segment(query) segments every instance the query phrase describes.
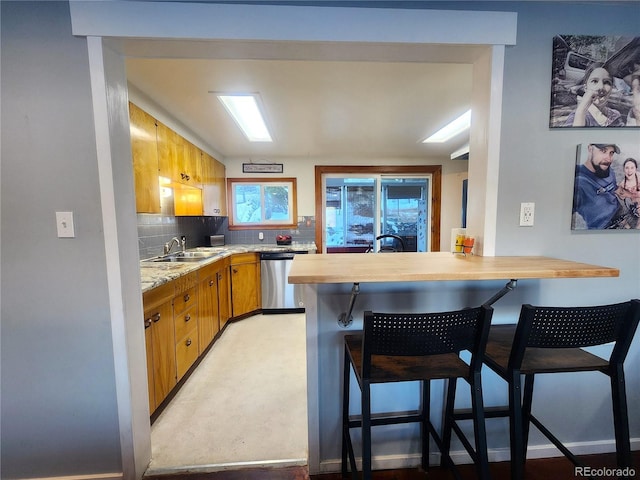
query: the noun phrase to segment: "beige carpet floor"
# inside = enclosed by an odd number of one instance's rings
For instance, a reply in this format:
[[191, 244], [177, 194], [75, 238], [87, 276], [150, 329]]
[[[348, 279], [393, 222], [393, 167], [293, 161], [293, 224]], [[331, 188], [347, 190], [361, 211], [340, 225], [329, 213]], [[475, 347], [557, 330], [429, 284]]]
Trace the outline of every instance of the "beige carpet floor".
[[251, 466], [273, 466], [306, 465], [308, 456], [306, 388], [305, 314], [286, 314], [282, 315], [258, 315], [230, 324], [171, 402], [154, 423], [151, 430], [152, 459], [146, 474], [216, 471]]

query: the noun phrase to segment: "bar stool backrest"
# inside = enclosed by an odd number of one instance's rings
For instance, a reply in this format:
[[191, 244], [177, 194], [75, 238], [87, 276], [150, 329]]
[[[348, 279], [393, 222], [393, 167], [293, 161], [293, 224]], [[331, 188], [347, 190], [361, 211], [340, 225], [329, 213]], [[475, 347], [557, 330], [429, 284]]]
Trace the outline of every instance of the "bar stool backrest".
[[464, 349], [472, 353], [472, 368], [481, 368], [493, 310], [490, 306], [484, 306], [448, 312], [430, 313], [380, 313], [368, 311], [364, 312], [364, 322], [362, 346], [363, 358], [363, 375], [366, 375], [371, 355], [402, 356], [413, 356], [436, 355], [450, 353], [458, 353]]
[[513, 343], [509, 364], [510, 368], [519, 369], [527, 347], [547, 348], [581, 348], [615, 342], [609, 361], [611, 363], [624, 361], [640, 319], [640, 300], [635, 299], [627, 302], [615, 304], [583, 307], [538, 307], [527, 304], [522, 306], [520, 316]]

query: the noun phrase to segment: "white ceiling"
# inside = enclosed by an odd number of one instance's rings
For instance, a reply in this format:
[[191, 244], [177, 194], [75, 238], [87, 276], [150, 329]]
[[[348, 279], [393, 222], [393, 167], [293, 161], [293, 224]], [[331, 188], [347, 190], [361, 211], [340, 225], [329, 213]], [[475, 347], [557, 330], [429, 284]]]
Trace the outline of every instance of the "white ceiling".
[[[256, 161], [271, 161], [281, 158], [422, 158], [448, 155], [468, 141], [466, 133], [444, 144], [422, 144], [421, 140], [471, 107], [472, 68], [470, 62], [479, 54], [478, 47], [422, 47], [395, 45], [353, 45], [349, 47], [332, 44], [258, 44], [250, 42], [157, 42], [129, 40], [117, 46], [126, 55], [127, 81], [226, 158], [241, 158]], [[246, 140], [214, 95], [209, 92], [256, 92], [260, 94], [274, 143], [251, 143]]]

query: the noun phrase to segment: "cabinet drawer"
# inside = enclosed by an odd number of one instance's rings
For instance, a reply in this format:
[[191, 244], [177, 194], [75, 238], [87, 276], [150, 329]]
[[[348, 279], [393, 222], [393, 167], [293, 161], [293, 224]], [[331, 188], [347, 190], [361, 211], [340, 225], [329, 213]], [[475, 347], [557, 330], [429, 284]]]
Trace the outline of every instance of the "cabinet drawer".
[[168, 282], [144, 293], [143, 298], [144, 310], [146, 311], [155, 308], [169, 300], [174, 296], [174, 282]]
[[186, 309], [192, 306], [197, 304], [197, 291], [196, 286], [188, 289], [174, 298], [174, 316], [182, 312]]
[[257, 253], [240, 253], [232, 255], [231, 261], [231, 265], [241, 264], [248, 263], [256, 263], [259, 261], [259, 257]]
[[195, 305], [189, 308], [178, 314], [174, 314], [175, 330], [175, 338], [180, 339], [184, 337], [188, 332], [197, 326], [198, 319], [197, 316], [197, 309]]
[[197, 328], [195, 328], [177, 342], [176, 347], [177, 373], [178, 380], [180, 380], [197, 359], [199, 352], [199, 346]]

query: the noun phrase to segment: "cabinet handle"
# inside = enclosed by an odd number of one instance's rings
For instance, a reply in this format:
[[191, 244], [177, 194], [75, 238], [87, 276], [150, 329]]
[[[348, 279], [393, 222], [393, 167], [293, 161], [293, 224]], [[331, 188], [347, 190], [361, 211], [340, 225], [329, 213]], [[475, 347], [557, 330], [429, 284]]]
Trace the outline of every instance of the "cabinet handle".
[[190, 300], [190, 296], [189, 294], [185, 294], [183, 298], [184, 298], [184, 302], [188, 302]]
[[149, 318], [150, 319], [145, 319], [144, 326], [145, 330], [146, 329], [150, 327], [151, 327], [152, 323], [151, 319]]
[[232, 271], [234, 274], [238, 273], [238, 270], [236, 269], [232, 269]]
[[184, 318], [185, 318], [185, 322], [186, 322], [190, 321], [191, 317], [190, 314], [186, 314]]
[[217, 279], [220, 280], [222, 279], [222, 274], [220, 273], [217, 274]]
[[157, 323], [160, 319], [161, 318], [160, 313], [155, 313], [151, 318], [151, 320], [155, 323]]
[[190, 339], [189, 337], [186, 341], [186, 345], [187, 347], [191, 345], [192, 343], [191, 337]]
[[211, 288], [214, 284], [214, 281], [212, 280], [209, 281], [209, 285]]

